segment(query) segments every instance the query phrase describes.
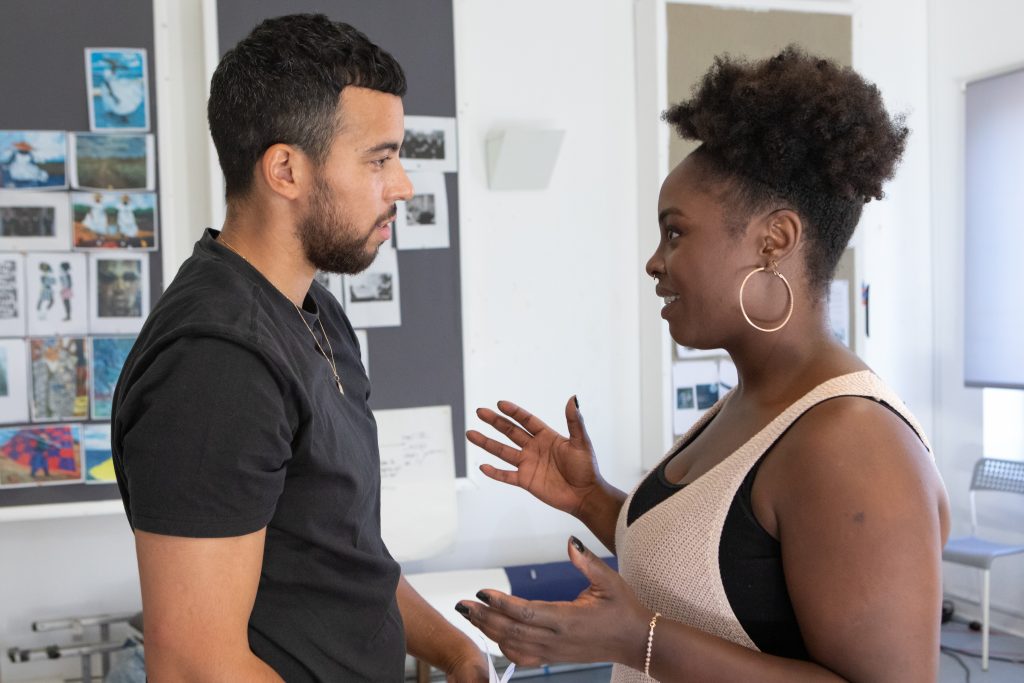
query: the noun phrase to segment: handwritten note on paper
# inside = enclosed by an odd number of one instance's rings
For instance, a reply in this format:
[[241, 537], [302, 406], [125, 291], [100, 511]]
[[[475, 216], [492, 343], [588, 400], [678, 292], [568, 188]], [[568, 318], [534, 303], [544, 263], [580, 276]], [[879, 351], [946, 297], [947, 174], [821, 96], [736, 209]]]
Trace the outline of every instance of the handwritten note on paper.
[[381, 513], [382, 535], [392, 555], [399, 561], [417, 560], [437, 555], [454, 543], [457, 522], [451, 406], [432, 406], [417, 408], [375, 411], [381, 462]]

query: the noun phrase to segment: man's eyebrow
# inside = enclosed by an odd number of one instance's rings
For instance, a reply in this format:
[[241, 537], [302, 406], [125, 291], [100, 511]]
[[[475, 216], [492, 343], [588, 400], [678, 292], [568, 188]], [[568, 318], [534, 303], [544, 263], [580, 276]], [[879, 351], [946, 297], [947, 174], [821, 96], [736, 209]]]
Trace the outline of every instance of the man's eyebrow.
[[364, 151], [365, 154], [373, 154], [387, 151], [394, 152], [398, 152], [400, 148], [400, 143], [391, 141], [392, 142], [384, 142], [377, 145]]

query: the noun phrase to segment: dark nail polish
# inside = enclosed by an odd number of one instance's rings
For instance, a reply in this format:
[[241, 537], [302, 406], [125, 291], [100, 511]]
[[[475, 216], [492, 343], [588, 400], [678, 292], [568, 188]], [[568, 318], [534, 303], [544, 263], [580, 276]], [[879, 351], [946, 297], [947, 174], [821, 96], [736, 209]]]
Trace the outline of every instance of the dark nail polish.
[[456, 611], [463, 615], [464, 617], [469, 618], [469, 614], [470, 612], [469, 608], [461, 603], [457, 603], [455, 607]]
[[578, 399], [576, 395], [574, 395], [573, 398], [577, 412], [579, 409], [579, 403]]
[[583, 553], [585, 552], [585, 548], [581, 541], [574, 536], [570, 536], [570, 541], [573, 546], [578, 552]]
[[482, 591], [478, 591], [476, 594], [476, 598], [482, 602], [489, 605], [490, 603], [490, 597]]

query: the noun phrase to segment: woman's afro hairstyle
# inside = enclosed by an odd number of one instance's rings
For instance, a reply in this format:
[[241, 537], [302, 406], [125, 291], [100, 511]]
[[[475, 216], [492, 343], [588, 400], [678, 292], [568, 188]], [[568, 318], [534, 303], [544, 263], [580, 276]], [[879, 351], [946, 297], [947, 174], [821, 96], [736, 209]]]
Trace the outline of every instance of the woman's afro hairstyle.
[[733, 208], [749, 215], [757, 210], [788, 206], [803, 216], [812, 244], [808, 264], [813, 285], [826, 285], [858, 221], [864, 202], [883, 198], [883, 184], [893, 176], [909, 135], [903, 116], [889, 117], [878, 89], [850, 68], [807, 54], [793, 44], [775, 56], [755, 63], [720, 55], [695, 89], [691, 98], [668, 109], [662, 118], [674, 126], [682, 138], [701, 142], [700, 155], [711, 163], [709, 171], [733, 182]]

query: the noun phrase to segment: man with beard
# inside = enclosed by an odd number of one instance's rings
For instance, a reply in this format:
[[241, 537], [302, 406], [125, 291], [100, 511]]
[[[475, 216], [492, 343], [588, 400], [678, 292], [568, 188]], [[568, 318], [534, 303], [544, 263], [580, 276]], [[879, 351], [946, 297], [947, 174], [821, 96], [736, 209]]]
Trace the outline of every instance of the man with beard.
[[352, 27], [316, 14], [268, 19], [225, 55], [212, 78], [207, 117], [226, 181], [227, 215], [222, 231], [207, 230], [151, 314], [125, 364], [115, 394], [112, 414], [114, 463], [126, 513], [135, 534], [145, 618], [146, 664], [151, 681], [403, 681], [405, 650], [446, 671], [451, 682], [487, 680], [486, 661], [471, 640], [453, 628], [406, 583], [380, 537], [380, 478], [375, 422], [367, 404], [369, 383], [361, 363], [356, 337], [341, 307], [313, 277], [317, 270], [351, 274], [366, 268], [389, 237], [397, 201], [411, 197], [412, 187], [397, 158], [404, 131], [404, 74], [396, 61]]

